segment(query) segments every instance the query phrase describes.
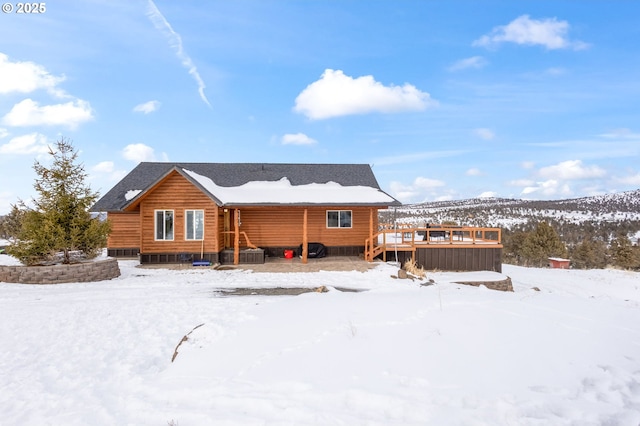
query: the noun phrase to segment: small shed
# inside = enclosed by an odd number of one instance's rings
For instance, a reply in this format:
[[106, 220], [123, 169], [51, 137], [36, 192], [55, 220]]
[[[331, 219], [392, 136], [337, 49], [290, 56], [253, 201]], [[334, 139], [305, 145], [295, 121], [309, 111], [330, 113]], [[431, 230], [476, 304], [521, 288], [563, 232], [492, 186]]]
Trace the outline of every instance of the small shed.
[[561, 269], [569, 269], [570, 265], [570, 260], [568, 259], [554, 257], [550, 257], [551, 258], [548, 258], [549, 262], [549, 266], [550, 268]]

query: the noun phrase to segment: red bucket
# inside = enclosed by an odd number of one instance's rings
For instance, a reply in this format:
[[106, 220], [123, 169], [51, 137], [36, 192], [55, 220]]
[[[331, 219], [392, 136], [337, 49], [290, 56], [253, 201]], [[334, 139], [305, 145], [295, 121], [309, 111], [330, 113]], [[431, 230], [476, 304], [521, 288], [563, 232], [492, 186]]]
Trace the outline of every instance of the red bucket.
[[294, 256], [294, 251], [292, 250], [284, 250], [284, 257], [287, 259], [292, 259]]

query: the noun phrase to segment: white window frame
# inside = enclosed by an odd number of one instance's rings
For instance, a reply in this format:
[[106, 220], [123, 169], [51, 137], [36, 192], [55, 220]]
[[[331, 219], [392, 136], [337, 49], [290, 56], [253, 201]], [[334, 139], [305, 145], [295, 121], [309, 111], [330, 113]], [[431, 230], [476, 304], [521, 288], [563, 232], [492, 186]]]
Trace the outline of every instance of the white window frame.
[[[185, 231], [184, 236], [185, 240], [190, 241], [202, 241], [204, 238], [205, 223], [204, 225], [205, 215], [203, 209], [188, 209], [183, 213], [185, 213], [184, 217]], [[196, 214], [201, 214], [202, 228], [202, 235], [198, 239], [196, 233]], [[194, 215], [193, 218], [193, 229], [189, 231], [188, 226], [189, 222], [188, 217], [190, 213]]]
[[[155, 241], [174, 241], [175, 235], [175, 214], [174, 210], [166, 209], [159, 209], [154, 211], [154, 237]], [[167, 230], [165, 226], [167, 222], [166, 215], [167, 213], [171, 213], [172, 219], [172, 229], [171, 238], [167, 238]], [[158, 238], [158, 213], [162, 213], [162, 238]]]
[[[326, 227], [329, 229], [351, 229], [353, 226], [353, 210], [326, 210]], [[338, 226], [330, 226], [329, 221], [329, 213], [338, 213]], [[342, 221], [343, 223], [342, 214], [349, 212], [349, 226], [343, 226]]]

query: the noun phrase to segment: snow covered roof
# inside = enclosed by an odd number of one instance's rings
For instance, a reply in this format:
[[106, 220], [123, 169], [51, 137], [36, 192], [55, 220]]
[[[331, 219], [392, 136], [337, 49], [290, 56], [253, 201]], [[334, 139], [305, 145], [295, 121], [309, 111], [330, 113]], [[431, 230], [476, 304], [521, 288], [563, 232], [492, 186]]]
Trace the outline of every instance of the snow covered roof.
[[396, 200], [381, 190], [369, 165], [363, 164], [298, 164], [264, 163], [161, 163], [143, 162], [135, 168], [108, 192], [92, 207], [91, 211], [121, 211], [141, 197], [172, 171], [176, 171], [181, 174], [221, 206], [248, 205], [360, 205], [386, 207], [401, 204]]

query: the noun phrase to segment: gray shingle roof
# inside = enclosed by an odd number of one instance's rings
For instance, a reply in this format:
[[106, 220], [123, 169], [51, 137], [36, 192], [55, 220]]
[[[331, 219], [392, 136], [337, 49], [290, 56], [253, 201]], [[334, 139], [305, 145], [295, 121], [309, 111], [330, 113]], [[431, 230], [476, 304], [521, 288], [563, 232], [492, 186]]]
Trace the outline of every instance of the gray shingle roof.
[[[90, 210], [95, 211], [119, 211], [132, 201], [124, 196], [130, 191], [145, 191], [168, 173], [175, 168], [179, 171], [186, 169], [209, 178], [219, 186], [228, 187], [233, 187], [256, 181], [278, 181], [283, 178], [287, 178], [293, 186], [315, 183], [335, 182], [343, 186], [365, 186], [380, 190], [378, 183], [369, 165], [365, 164], [296, 164], [274, 163], [183, 163], [161, 162], [143, 162], [137, 166], [100, 199], [96, 203]], [[392, 205], [401, 204], [396, 201]]]

